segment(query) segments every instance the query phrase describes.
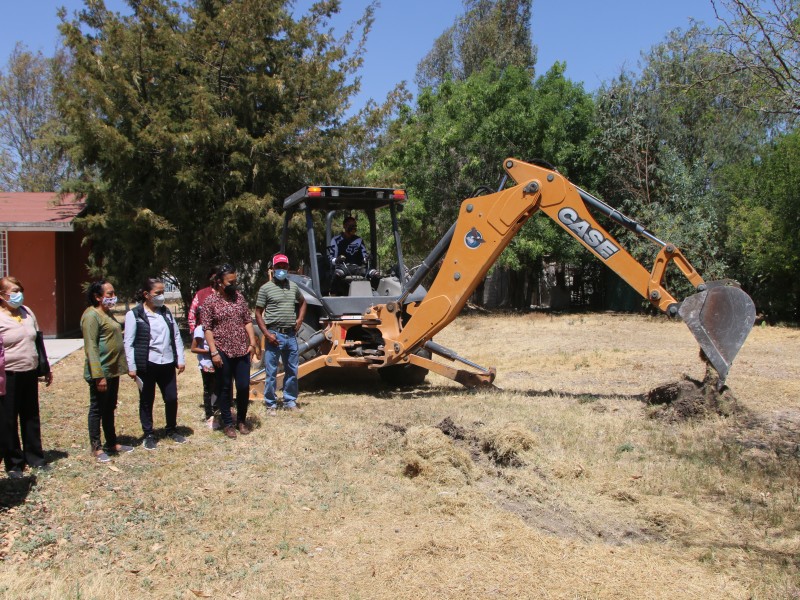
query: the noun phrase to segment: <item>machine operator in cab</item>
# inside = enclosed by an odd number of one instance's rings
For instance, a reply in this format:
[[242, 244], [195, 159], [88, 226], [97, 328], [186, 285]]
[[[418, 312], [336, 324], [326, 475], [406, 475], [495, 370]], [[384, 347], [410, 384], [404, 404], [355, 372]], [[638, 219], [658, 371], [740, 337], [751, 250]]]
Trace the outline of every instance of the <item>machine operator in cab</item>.
[[339, 262], [361, 266], [365, 266], [367, 261], [367, 250], [362, 238], [357, 235], [357, 230], [356, 219], [352, 216], [346, 216], [343, 222], [343, 232], [333, 238], [327, 250], [331, 266]]

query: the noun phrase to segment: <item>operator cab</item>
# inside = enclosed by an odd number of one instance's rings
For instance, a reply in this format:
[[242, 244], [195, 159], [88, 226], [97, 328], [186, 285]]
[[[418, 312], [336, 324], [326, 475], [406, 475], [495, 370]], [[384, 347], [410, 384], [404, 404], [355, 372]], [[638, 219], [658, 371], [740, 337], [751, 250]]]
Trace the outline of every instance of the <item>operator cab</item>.
[[[284, 200], [284, 221], [281, 250], [286, 251], [290, 222], [296, 213], [304, 212], [308, 249], [304, 264], [309, 265], [304, 274], [290, 274], [290, 278], [298, 283], [310, 307], [318, 307], [316, 320], [361, 315], [373, 305], [397, 300], [401, 295], [406, 273], [398, 224], [398, 216], [406, 200], [406, 192], [400, 189], [335, 186], [305, 186]], [[366, 264], [352, 264], [344, 257], [336, 257], [333, 262], [328, 254], [328, 248], [336, 235], [340, 233], [344, 217], [352, 215], [361, 224], [368, 223], [368, 233], [358, 231], [367, 249]], [[389, 236], [393, 241], [393, 255], [386, 265], [378, 264], [378, 235]], [[385, 209], [389, 210], [391, 231], [378, 231], [376, 212]], [[425, 296], [425, 290], [420, 286], [405, 299], [404, 303], [418, 302]], [[320, 213], [324, 218], [324, 235], [315, 229], [315, 213], [317, 213], [316, 223], [320, 222]]]

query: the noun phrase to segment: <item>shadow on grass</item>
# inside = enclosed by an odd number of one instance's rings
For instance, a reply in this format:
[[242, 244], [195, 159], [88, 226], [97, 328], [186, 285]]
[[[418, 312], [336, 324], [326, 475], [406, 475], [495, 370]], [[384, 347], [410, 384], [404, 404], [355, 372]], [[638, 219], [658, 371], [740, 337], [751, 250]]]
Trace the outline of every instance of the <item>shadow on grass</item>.
[[[416, 386], [396, 386], [386, 383], [375, 370], [339, 368], [335, 369], [325, 369], [315, 374], [313, 380], [308, 381], [304, 377], [300, 382], [301, 392], [312, 393], [318, 396], [361, 395], [367, 395], [382, 399], [417, 399], [421, 398], [460, 395], [468, 395], [474, 392], [465, 388], [457, 388], [434, 386], [427, 382]], [[302, 393], [297, 404], [303, 405]]]
[[28, 474], [20, 479], [12, 479], [10, 478], [0, 479], [0, 511], [15, 507], [24, 503], [28, 495], [36, 484], [37, 480], [36, 475]]
[[50, 464], [55, 462], [69, 457], [69, 453], [63, 450], [55, 449], [45, 450], [44, 455], [45, 463]]
[[558, 391], [550, 389], [545, 391], [533, 390], [506, 390], [510, 393], [522, 395], [529, 397], [553, 397], [573, 399], [582, 404], [594, 402], [600, 400], [611, 400], [618, 399], [634, 401], [646, 403], [647, 399], [646, 394], [605, 394], [572, 392]]
[[[118, 443], [135, 446], [143, 443], [145, 438], [144, 435], [133, 437], [135, 436], [118, 436]], [[178, 425], [175, 430], [175, 432], [187, 438], [188, 438], [194, 435], [195, 430], [191, 427], [183, 425]], [[164, 440], [168, 441], [170, 439], [168, 433], [163, 429], [159, 430], [155, 429], [153, 435], [159, 442]]]
[[[383, 399], [415, 399], [431, 397], [470, 395], [477, 393], [505, 393], [530, 397], [547, 397], [572, 399], [581, 404], [590, 403], [600, 400], [610, 400], [619, 399], [647, 403], [647, 394], [607, 394], [572, 392], [553, 390], [538, 390], [504, 389], [493, 386], [469, 389], [464, 387], [434, 386], [427, 382], [417, 386], [400, 387], [387, 384], [375, 370], [360, 368], [330, 368], [317, 371], [301, 379], [299, 383], [301, 392], [311, 393], [322, 396], [346, 394], [368, 395]], [[298, 402], [302, 404], [302, 395]]]

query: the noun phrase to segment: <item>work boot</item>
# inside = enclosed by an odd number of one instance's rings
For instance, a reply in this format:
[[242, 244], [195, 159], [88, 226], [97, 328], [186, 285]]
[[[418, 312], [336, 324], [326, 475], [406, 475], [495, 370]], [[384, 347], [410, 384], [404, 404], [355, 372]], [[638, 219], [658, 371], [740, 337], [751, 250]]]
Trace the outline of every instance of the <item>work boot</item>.
[[229, 438], [234, 439], [237, 437], [236, 428], [232, 425], [228, 425], [224, 427], [223, 432], [225, 436]]
[[238, 428], [238, 432], [243, 435], [247, 435], [251, 433], [251, 430], [245, 422], [240, 422], [237, 427]]

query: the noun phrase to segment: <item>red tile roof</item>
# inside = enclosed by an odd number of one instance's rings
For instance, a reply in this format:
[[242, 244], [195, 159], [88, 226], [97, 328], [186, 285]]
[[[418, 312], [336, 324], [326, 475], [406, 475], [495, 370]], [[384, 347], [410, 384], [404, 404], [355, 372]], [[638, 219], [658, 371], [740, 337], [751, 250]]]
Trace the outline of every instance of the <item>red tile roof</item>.
[[85, 208], [85, 202], [74, 194], [67, 194], [61, 195], [53, 192], [41, 193], [15, 192], [0, 192], [0, 228], [12, 230], [73, 230], [72, 222]]

